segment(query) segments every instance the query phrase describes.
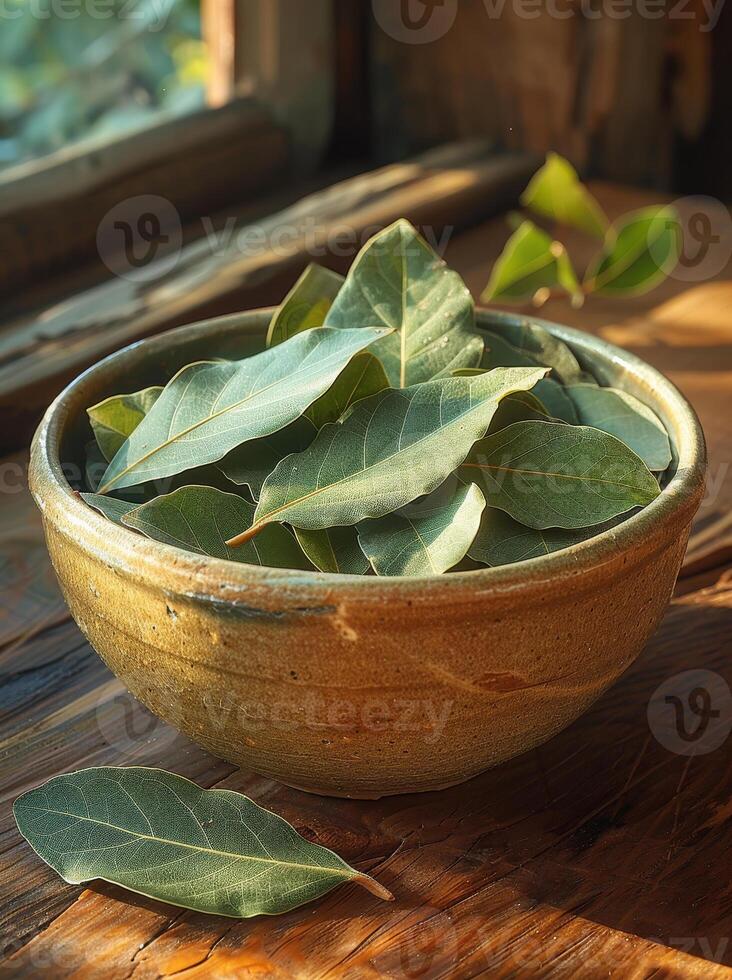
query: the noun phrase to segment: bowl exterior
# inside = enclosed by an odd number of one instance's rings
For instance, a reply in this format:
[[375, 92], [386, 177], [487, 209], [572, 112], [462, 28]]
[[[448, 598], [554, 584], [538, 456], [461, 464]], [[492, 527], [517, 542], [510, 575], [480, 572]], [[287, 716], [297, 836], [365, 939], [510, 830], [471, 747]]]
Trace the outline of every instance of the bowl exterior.
[[686, 544], [689, 528], [677, 529], [660, 553], [628, 570], [616, 566], [600, 585], [559, 592], [548, 583], [545, 596], [529, 605], [518, 592], [511, 603], [493, 604], [489, 592], [451, 607], [449, 603], [426, 609], [400, 597], [398, 584], [369, 607], [332, 600], [314, 608], [293, 606], [287, 599], [268, 608], [235, 606], [166, 588], [164, 568], [156, 581], [118, 575], [61, 528], [47, 524], [47, 539], [53, 563], [75, 621], [110, 668], [145, 706], [217, 756], [300, 788], [327, 794], [369, 797], [439, 788], [468, 778], [541, 743], [576, 719], [632, 662], [654, 630], [672, 592]]
[[703, 457], [677, 503], [633, 535], [623, 527], [559, 555], [503, 569], [458, 573], [432, 580], [358, 579], [241, 566], [204, 559], [152, 542], [110, 524], [79, 501], [58, 476], [58, 457], [65, 427], [87, 406], [95, 371], [119, 372], [113, 357], [89, 372], [91, 380], [57, 400], [35, 438], [31, 470], [32, 491], [41, 508], [50, 556], [74, 619], [108, 666], [146, 707], [219, 757], [311, 792], [367, 798], [439, 788], [461, 781], [545, 741], [579, 716], [634, 660], [657, 625], [671, 595], [703, 488]]

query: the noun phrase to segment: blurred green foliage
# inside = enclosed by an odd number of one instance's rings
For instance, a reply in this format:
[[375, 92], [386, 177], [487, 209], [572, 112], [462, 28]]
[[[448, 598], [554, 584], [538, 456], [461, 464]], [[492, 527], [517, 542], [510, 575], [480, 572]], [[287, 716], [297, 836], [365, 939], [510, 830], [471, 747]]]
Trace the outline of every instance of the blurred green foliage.
[[73, 141], [89, 137], [120, 133], [148, 125], [160, 111], [188, 112], [203, 106], [206, 65], [205, 47], [201, 39], [200, 0], [0, 0], [0, 168], [50, 153]]

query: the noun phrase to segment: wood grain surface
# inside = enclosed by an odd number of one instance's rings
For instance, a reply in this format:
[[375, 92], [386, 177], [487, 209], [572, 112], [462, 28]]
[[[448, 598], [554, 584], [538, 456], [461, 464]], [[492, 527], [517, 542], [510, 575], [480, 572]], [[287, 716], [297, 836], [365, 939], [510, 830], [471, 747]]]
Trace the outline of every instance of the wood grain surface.
[[[635, 350], [668, 372], [690, 396], [708, 432], [713, 473], [721, 475], [699, 518], [678, 593], [657, 633], [635, 665], [583, 718], [544, 746], [461, 786], [437, 793], [368, 802], [326, 799], [297, 792], [214, 759], [160, 722], [133, 701], [93, 653], [67, 614], [49, 569], [37, 517], [23, 486], [24, 456], [0, 459], [0, 670], [0, 975], [11, 977], [95, 978], [374, 977], [732, 977], [732, 887], [729, 879], [728, 844], [732, 818], [731, 704], [732, 568], [715, 527], [729, 519], [732, 485], [729, 470], [732, 357], [732, 283], [669, 284], [647, 298], [614, 304], [597, 301], [578, 313], [559, 303], [544, 312], [551, 318], [571, 320]], [[243, 792], [290, 820], [306, 837], [328, 846], [392, 890], [397, 901], [386, 905], [352, 885], [282, 917], [235, 921], [185, 911], [130, 894], [112, 885], [68, 886], [38, 859], [16, 831], [11, 812], [13, 798], [59, 772], [100, 764], [162, 766], [207, 786], [223, 786]], [[476, 291], [483, 286], [504, 228], [493, 222], [455, 237], [449, 255]], [[680, 730], [660, 723], [654, 711], [667, 695], [688, 701], [693, 688], [707, 684], [713, 698], [705, 741], [683, 740], [688, 714]], [[610, 211], [633, 197], [608, 188], [602, 199]]]

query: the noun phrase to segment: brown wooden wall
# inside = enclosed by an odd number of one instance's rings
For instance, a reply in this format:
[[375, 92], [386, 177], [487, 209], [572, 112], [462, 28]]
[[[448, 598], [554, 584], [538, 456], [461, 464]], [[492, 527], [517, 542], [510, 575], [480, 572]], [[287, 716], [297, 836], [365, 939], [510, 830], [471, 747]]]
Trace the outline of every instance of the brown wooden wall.
[[532, 15], [528, 20], [520, 14], [521, 0], [506, 0], [499, 17], [489, 17], [485, 7], [495, 7], [497, 0], [459, 0], [455, 21], [442, 37], [419, 45], [391, 35], [375, 16], [371, 24], [375, 139], [380, 153], [388, 159], [451, 138], [488, 135], [500, 146], [543, 152], [551, 148], [571, 158], [580, 168], [613, 180], [664, 187], [670, 185], [674, 136], [682, 131], [693, 140], [705, 123], [708, 102], [711, 32], [699, 31], [699, 21], [641, 17], [637, 4], [628, 5], [628, 18], [593, 17], [578, 4], [565, 4], [572, 15], [563, 20], [549, 15], [544, 4], [526, 7]]

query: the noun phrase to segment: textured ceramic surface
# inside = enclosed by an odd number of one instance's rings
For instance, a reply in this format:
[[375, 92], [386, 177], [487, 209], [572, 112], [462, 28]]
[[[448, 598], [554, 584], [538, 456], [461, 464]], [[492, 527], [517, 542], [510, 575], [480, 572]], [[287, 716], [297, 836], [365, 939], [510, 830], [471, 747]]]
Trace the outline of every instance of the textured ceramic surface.
[[[219, 756], [302, 789], [328, 794], [367, 797], [439, 788], [468, 778], [545, 741], [580, 715], [639, 654], [670, 598], [704, 484], [705, 448], [697, 418], [675, 388], [647, 364], [586, 334], [545, 323], [603, 380], [639, 396], [663, 418], [675, 445], [676, 473], [655, 502], [622, 525], [561, 553], [505, 567], [456, 573], [430, 579], [364, 578], [261, 568], [196, 556], [144, 538], [105, 520], [73, 493], [60, 463], [79, 465], [89, 433], [84, 409], [106, 396], [164, 380], [185, 363], [204, 356], [242, 356], [261, 348], [270, 311], [257, 311], [183, 328], [124, 349], [84, 373], [55, 400], [34, 437], [30, 486], [42, 514], [51, 558], [74, 618], [107, 665], [149, 709]], [[503, 315], [481, 313], [478, 322], [487, 327]]]

